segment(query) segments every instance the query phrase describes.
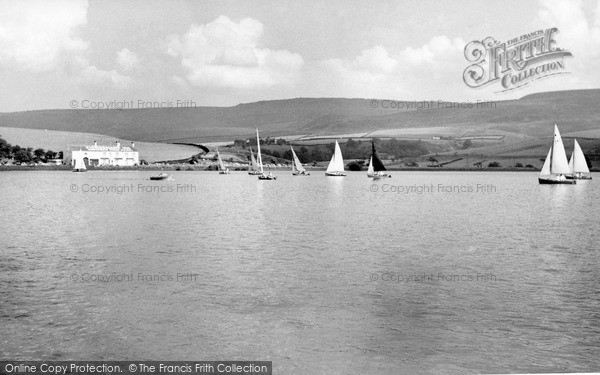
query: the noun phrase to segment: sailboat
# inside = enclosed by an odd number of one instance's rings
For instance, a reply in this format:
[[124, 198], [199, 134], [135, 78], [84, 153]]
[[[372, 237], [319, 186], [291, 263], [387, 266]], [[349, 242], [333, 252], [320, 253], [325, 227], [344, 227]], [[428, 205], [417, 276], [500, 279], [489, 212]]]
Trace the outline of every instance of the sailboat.
[[336, 139], [335, 146], [335, 150], [331, 160], [325, 173], [326, 176], [347, 176], [343, 173], [344, 171], [344, 164], [342, 155], [341, 150]]
[[374, 144], [372, 140], [372, 154], [367, 175], [368, 177], [372, 177], [376, 179], [391, 177], [386, 171], [386, 169], [378, 155], [375, 149]]
[[296, 154], [292, 146], [290, 145], [293, 158], [292, 167], [292, 173], [294, 176], [298, 176], [298, 175], [302, 176], [306, 176], [310, 175], [302, 165], [302, 164]]
[[77, 157], [75, 160], [74, 169], [73, 167], [73, 172], [86, 172], [87, 168], [86, 169], [85, 163], [82, 157]]
[[589, 173], [589, 169], [583, 153], [581, 148], [576, 140], [574, 140], [574, 149], [569, 162], [569, 166], [571, 170], [572, 174], [566, 176], [567, 179], [571, 179], [575, 180], [579, 179], [590, 180], [593, 178], [590, 176], [583, 175], [583, 173]]
[[276, 180], [276, 176], [274, 176], [270, 171], [268, 174], [264, 172], [262, 161], [262, 158], [260, 148], [260, 140], [259, 136], [258, 129], [256, 130], [257, 138], [257, 147], [258, 169], [260, 173], [258, 177], [259, 180]]
[[230, 173], [228, 168], [225, 168], [219, 152], [217, 148], [218, 166], [219, 170], [219, 174], [228, 174]]
[[373, 165], [373, 157], [371, 156], [369, 163], [368, 169], [367, 172], [367, 177], [370, 178], [374, 177], [375, 173]]
[[249, 167], [248, 174], [251, 175], [260, 175], [261, 173], [259, 170], [257, 162], [255, 158], [251, 147], [250, 148], [251, 162]]
[[554, 136], [552, 145], [550, 148], [539, 176], [538, 180], [540, 184], [575, 184], [576, 180], [567, 180], [565, 175], [571, 173], [571, 169], [569, 166], [561, 137], [557, 125], [554, 126]]

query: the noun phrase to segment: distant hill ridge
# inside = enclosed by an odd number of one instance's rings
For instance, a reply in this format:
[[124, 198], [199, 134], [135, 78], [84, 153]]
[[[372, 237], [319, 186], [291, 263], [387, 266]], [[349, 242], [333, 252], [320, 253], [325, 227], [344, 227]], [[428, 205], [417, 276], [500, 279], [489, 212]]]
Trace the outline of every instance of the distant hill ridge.
[[546, 135], [548, 126], [558, 122], [562, 133], [575, 132], [587, 132], [592, 135], [600, 126], [600, 89], [547, 92], [528, 95], [518, 100], [497, 101], [494, 108], [432, 108], [420, 110], [413, 108], [382, 108], [382, 104], [415, 102], [375, 99], [307, 98], [262, 101], [241, 104], [231, 107], [209, 107], [111, 110], [76, 109], [42, 110], [8, 113], [0, 113], [0, 127], [9, 127], [103, 134], [117, 138], [151, 142], [209, 142], [224, 141], [253, 136], [255, 128], [259, 128], [262, 136], [350, 134], [357, 133], [367, 133], [380, 130], [441, 127], [449, 127], [465, 133], [480, 130], [488, 134], [496, 132], [535, 137]]

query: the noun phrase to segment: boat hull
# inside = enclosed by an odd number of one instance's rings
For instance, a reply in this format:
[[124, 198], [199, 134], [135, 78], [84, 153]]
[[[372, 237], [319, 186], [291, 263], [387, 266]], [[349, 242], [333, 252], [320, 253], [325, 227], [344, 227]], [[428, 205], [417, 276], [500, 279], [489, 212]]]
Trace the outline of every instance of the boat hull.
[[574, 180], [560, 180], [548, 179], [538, 178], [539, 184], [548, 184], [552, 185], [557, 184], [576, 184], [576, 181]]
[[334, 177], [344, 177], [347, 175], [341, 172], [325, 172], [326, 177], [327, 176]]
[[311, 174], [307, 172], [302, 173], [300, 172], [293, 172], [293, 176], [308, 176]]
[[84, 169], [73, 169], [73, 172], [85, 172], [88, 170]]
[[170, 179], [170, 175], [168, 174], [164, 174], [162, 173], [157, 176], [152, 176], [151, 175], [150, 180], [158, 181], [156, 180], [166, 180]]
[[377, 173], [377, 172], [375, 173], [368, 177], [370, 177], [374, 179], [391, 178], [392, 176], [386, 173]]

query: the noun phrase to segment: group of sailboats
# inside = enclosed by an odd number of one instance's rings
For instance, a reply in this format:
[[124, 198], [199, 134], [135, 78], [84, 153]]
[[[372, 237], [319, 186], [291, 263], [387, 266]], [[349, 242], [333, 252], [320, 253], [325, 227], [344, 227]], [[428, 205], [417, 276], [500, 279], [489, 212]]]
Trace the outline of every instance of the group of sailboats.
[[577, 141], [574, 139], [574, 149], [569, 163], [567, 158], [562, 139], [557, 126], [555, 124], [553, 142], [549, 150], [538, 179], [540, 184], [576, 184], [576, 180], [587, 179], [592, 179], [582, 173], [590, 173], [583, 153]]
[[[259, 180], [274, 180], [277, 178], [271, 172], [265, 173], [262, 161], [262, 157], [260, 147], [260, 138], [257, 128], [257, 158], [250, 147], [250, 166], [248, 172], [249, 175], [258, 175]], [[338, 142], [336, 140], [333, 154], [325, 174], [326, 176], [337, 177], [342, 177], [346, 176], [345, 172], [343, 156]], [[383, 163], [377, 153], [373, 141], [372, 143], [372, 154], [367, 175], [370, 178], [378, 179], [391, 177], [387, 172]], [[292, 155], [292, 175], [297, 176], [309, 176], [310, 174], [304, 167], [300, 161], [292, 146], [290, 146]], [[224, 168], [218, 149], [217, 151], [219, 166], [219, 170], [221, 174], [228, 174], [229, 170]]]

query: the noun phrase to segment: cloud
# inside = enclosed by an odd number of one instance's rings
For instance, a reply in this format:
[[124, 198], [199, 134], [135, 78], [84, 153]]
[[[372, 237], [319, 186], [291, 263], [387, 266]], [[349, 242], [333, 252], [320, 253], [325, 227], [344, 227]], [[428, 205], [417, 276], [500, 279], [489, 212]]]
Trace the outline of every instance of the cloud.
[[87, 25], [87, 1], [64, 0], [50, 1], [33, 1], [1, 0], [0, 5], [0, 64], [15, 68], [37, 72], [51, 71], [57, 67], [65, 56], [80, 53], [88, 48], [88, 43], [84, 41], [75, 35], [77, 28]]
[[136, 54], [128, 49], [125, 48], [117, 52], [117, 62], [120, 67], [125, 70], [130, 70], [137, 66], [140, 60]]
[[99, 69], [95, 66], [90, 65], [84, 68], [81, 72], [80, 76], [83, 82], [99, 85], [109, 83], [113, 85], [118, 88], [127, 88], [131, 85], [133, 81], [130, 77], [119, 74], [116, 70], [107, 71]]
[[337, 88], [343, 96], [373, 97], [396, 97], [422, 95], [426, 95], [428, 90], [439, 88], [442, 81], [462, 81], [461, 75], [464, 64], [463, 50], [466, 43], [460, 38], [451, 39], [446, 36], [436, 36], [424, 45], [417, 47], [409, 46], [395, 53], [389, 51], [384, 47], [379, 45], [362, 51], [353, 59], [333, 59], [325, 60], [320, 64], [323, 71], [318, 79], [330, 85], [337, 81]]
[[172, 56], [181, 58], [181, 63], [187, 72], [187, 79], [194, 85], [202, 86], [232, 88], [262, 88], [290, 84], [294, 82], [304, 62], [300, 55], [284, 50], [275, 50], [259, 47], [259, 40], [263, 33], [263, 25], [259, 21], [249, 18], [244, 19], [237, 23], [225, 16], [221, 16], [212, 22], [205, 25], [192, 25], [184, 36], [173, 35], [168, 43], [167, 53]]
[[579, 84], [578, 89], [582, 84], [588, 87], [598, 87], [600, 79], [595, 70], [589, 68], [597, 65], [597, 60], [600, 56], [600, 1], [596, 1], [594, 7], [577, 0], [554, 0], [552, 1], [540, 1], [541, 7], [536, 20], [545, 27], [558, 27], [558, 32], [554, 37], [557, 46], [573, 53], [573, 58], [566, 59], [567, 70], [573, 72], [570, 83]]
[[427, 64], [434, 65], [443, 61], [448, 56], [443, 56], [449, 54], [458, 52], [462, 53], [466, 44], [461, 38], [455, 38], [452, 40], [446, 36], [436, 36], [423, 46], [417, 48], [407, 47], [400, 55], [406, 62], [415, 65], [426, 63]]

